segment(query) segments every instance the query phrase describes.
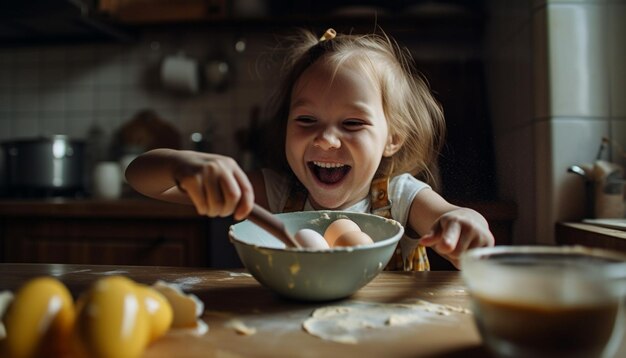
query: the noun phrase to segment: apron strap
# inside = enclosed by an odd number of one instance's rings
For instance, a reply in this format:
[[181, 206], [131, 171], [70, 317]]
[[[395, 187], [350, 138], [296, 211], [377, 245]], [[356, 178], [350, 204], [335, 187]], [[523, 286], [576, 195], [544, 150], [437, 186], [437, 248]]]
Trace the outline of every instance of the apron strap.
[[290, 192], [282, 212], [292, 212], [303, 211], [307, 199], [308, 193], [305, 187], [295, 178], [293, 179], [291, 185]]
[[[430, 267], [426, 250], [424, 246], [417, 244], [417, 235], [414, 231], [407, 227], [404, 234], [399, 243], [396, 247], [393, 255], [385, 269], [389, 271], [429, 271]], [[392, 161], [387, 158], [383, 158], [375, 175], [370, 188], [371, 213], [377, 215], [390, 219], [392, 219], [391, 210], [392, 203], [388, 196], [389, 178], [393, 168]]]

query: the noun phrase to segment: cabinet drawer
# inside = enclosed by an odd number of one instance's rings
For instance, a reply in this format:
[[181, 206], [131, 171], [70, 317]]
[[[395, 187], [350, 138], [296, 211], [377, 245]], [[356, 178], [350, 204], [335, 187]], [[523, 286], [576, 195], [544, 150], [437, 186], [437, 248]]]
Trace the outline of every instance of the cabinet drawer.
[[14, 218], [5, 222], [3, 240], [3, 261], [10, 262], [134, 265], [198, 266], [207, 266], [209, 254], [206, 240], [208, 222], [201, 220], [125, 219], [87, 219], [45, 218], [32, 219]]

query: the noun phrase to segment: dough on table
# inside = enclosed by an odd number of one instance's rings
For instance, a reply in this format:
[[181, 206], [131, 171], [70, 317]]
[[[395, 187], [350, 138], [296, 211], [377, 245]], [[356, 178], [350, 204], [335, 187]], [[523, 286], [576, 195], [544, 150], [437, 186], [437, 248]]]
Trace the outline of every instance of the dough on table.
[[391, 304], [352, 301], [342, 305], [321, 307], [315, 310], [309, 318], [305, 320], [302, 326], [306, 332], [325, 340], [348, 344], [356, 344], [374, 331], [409, 325], [413, 326], [427, 323], [448, 325], [453, 324], [457, 320], [452, 314], [469, 313], [469, 310], [459, 307], [436, 304], [422, 300], [412, 302]]

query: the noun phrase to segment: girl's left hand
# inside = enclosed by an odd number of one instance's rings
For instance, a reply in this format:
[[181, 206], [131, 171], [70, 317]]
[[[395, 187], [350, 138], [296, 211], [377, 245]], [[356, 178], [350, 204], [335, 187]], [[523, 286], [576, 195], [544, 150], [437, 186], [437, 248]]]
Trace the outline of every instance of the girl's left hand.
[[423, 236], [419, 240], [419, 244], [433, 249], [448, 260], [456, 267], [460, 269], [460, 255], [471, 248], [479, 247], [494, 246], [495, 240], [489, 229], [486, 219], [480, 213], [468, 208], [457, 208], [446, 213], [440, 216], [433, 226], [431, 232]]

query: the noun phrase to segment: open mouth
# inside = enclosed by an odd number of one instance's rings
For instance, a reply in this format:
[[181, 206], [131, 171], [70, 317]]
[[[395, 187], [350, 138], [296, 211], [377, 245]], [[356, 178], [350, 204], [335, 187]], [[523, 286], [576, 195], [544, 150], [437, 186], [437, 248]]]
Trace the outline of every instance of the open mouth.
[[337, 163], [327, 163], [314, 161], [312, 162], [308, 162], [309, 167], [319, 181], [325, 184], [334, 184], [340, 181], [348, 174], [351, 169], [351, 166], [343, 164]]

